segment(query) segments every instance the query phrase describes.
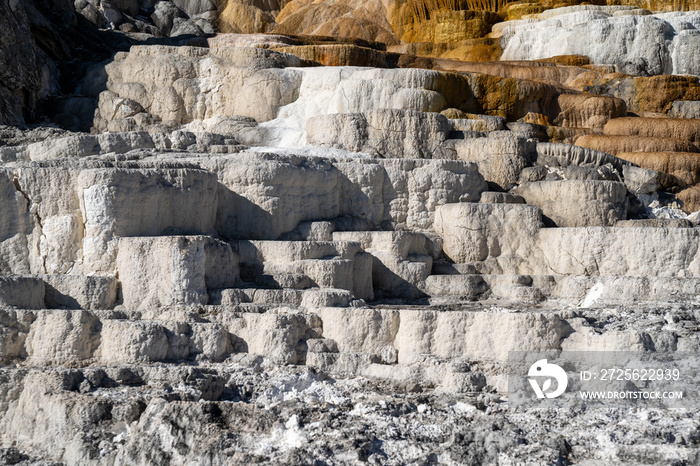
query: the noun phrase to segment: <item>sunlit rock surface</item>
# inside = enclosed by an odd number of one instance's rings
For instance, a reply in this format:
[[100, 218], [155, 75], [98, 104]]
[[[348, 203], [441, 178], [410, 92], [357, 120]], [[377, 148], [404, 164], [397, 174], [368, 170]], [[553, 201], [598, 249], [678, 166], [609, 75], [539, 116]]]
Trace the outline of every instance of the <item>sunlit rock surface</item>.
[[518, 409], [508, 397], [509, 351], [609, 351], [698, 353], [698, 294], [700, 290], [700, 144], [696, 1], [624, 0], [596, 6], [576, 2], [386, 1], [87, 1], [0, 3], [0, 123], [0, 151], [0, 463], [15, 464], [561, 464], [695, 464], [700, 461], [697, 410], [663, 410], [639, 405], [562, 410]]

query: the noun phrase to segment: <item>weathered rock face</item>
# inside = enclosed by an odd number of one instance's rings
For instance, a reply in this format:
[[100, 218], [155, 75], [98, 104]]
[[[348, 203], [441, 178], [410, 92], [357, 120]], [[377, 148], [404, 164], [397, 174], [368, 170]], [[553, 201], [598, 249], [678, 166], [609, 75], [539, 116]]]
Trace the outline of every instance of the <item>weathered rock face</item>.
[[[213, 231], [216, 208], [210, 201], [216, 199], [216, 180], [211, 175], [193, 170], [158, 171], [103, 168], [106, 164], [84, 165], [76, 164], [72, 167], [59, 167], [48, 163], [20, 165], [15, 169], [5, 170], [4, 177], [15, 192], [15, 203], [7, 205], [7, 217], [16, 220], [6, 223], [4, 238], [11, 238], [13, 251], [3, 259], [3, 270], [7, 273], [63, 273], [74, 268], [82, 269], [86, 272], [113, 272], [118, 236], [159, 234], [170, 227], [207, 234]], [[194, 189], [201, 194], [199, 198], [184, 194]], [[203, 203], [211, 205], [208, 210], [195, 207]], [[60, 180], [58, 185], [50, 180]]]
[[604, 129], [604, 134], [611, 135], [626, 135], [644, 137], [667, 138], [677, 139], [686, 141], [696, 144], [700, 143], [700, 121], [683, 119], [660, 118], [617, 118], [607, 123]]
[[678, 118], [695, 119], [700, 119], [700, 102], [696, 101], [674, 101], [671, 111], [669, 113], [670, 115]]
[[649, 170], [654, 170], [672, 176], [677, 187], [682, 190], [676, 195], [681, 204], [680, 206], [684, 212], [691, 213], [697, 211], [700, 205], [698, 195], [697, 197], [698, 190], [697, 186], [700, 181], [698, 176], [697, 163], [700, 154], [696, 153], [670, 152], [635, 152], [618, 154], [620, 158], [627, 160]]
[[54, 91], [56, 74], [55, 66], [44, 52], [38, 47], [30, 30], [25, 4], [5, 0], [0, 3], [0, 51], [0, 63], [2, 64], [0, 74], [0, 124], [21, 124], [28, 118], [35, 109], [38, 101]]
[[124, 298], [124, 305], [131, 309], [144, 309], [179, 304], [205, 304], [209, 302], [208, 290], [226, 288], [234, 286], [238, 277], [238, 270], [236, 257], [228, 244], [204, 237], [179, 236], [181, 237], [128, 237], [120, 239], [115, 267], [122, 279], [122, 291]]
[[628, 109], [633, 112], [669, 113], [676, 101], [697, 101], [700, 97], [699, 79], [694, 76], [654, 76], [656, 77], [620, 78], [614, 78], [599, 85], [588, 81], [584, 85], [592, 92], [613, 95], [622, 99], [626, 102]]
[[624, 184], [612, 181], [568, 180], [564, 181], [543, 181], [531, 183], [523, 183], [514, 191], [525, 199], [527, 203], [541, 208], [543, 215], [560, 227], [603, 226], [613, 226], [617, 221], [626, 219], [627, 201], [627, 190]]
[[274, 23], [277, 15], [283, 6], [280, 1], [262, 2], [255, 2], [242, 0], [223, 1], [218, 8], [222, 11], [219, 17], [219, 27], [223, 32], [246, 33], [252, 33], [269, 32], [269, 30]]
[[292, 1], [287, 3], [280, 13], [276, 20], [278, 24], [275, 28], [275, 32], [286, 34], [309, 34], [314, 35], [355, 38], [392, 44], [399, 42], [387, 18], [387, 9], [389, 2], [380, 0], [373, 0], [360, 2], [355, 0], [342, 0], [333, 3], [319, 2]]
[[[454, 161], [385, 160], [381, 162], [305, 160], [298, 157], [280, 157], [250, 154], [233, 156], [189, 159], [189, 168], [168, 169], [107, 167], [106, 163], [74, 163], [63, 168], [49, 162], [40, 164], [28, 163], [4, 171], [6, 197], [13, 201], [4, 205], [3, 258], [2, 265], [4, 273], [64, 273], [69, 270], [102, 273], [116, 271], [119, 237], [158, 235], [170, 231], [204, 234], [216, 232], [227, 238], [274, 239], [296, 228], [300, 222], [348, 216], [364, 220], [370, 224], [425, 230], [431, 229], [436, 206], [446, 202], [477, 200], [486, 186], [474, 164]], [[46, 199], [61, 199], [57, 204]], [[218, 174], [202, 171], [199, 166]], [[60, 180], [59, 188], [53, 180]]]
[[224, 236], [236, 238], [275, 239], [281, 235], [294, 229], [300, 222], [348, 216], [368, 221], [375, 225], [385, 224], [408, 229], [431, 229], [435, 207], [446, 202], [477, 199], [486, 186], [475, 164], [453, 161], [384, 160], [380, 161], [346, 161], [306, 160], [296, 157], [254, 156], [244, 158], [238, 155], [224, 158], [213, 158], [203, 164], [219, 174], [221, 185], [217, 229]]
[[[654, 11], [690, 11], [700, 9], [700, 3], [696, 0], [673, 0], [669, 1], [659, 0], [614, 0], [596, 1], [594, 5], [579, 5], [581, 2], [577, 0], [538, 0], [540, 1], [509, 2], [501, 7], [502, 13], [506, 19], [521, 19], [526, 15], [539, 14], [548, 10], [569, 6], [576, 6], [577, 9], [591, 9], [613, 11], [621, 9], [623, 13], [626, 11], [618, 6], [626, 6], [628, 11], [637, 11], [637, 14], [645, 14], [645, 11], [639, 11], [639, 9]], [[549, 11], [549, 15], [558, 13], [556, 11]], [[598, 5], [609, 5], [607, 8]]]
[[539, 143], [537, 146], [537, 152], [536, 163], [541, 166], [545, 166], [554, 167], [559, 166], [563, 167], [574, 166], [602, 166], [608, 164], [612, 165], [618, 172], [622, 171], [624, 161], [606, 152], [597, 151], [576, 145], [576, 146], [558, 143]]
[[[141, 43], [97, 66], [75, 61], [76, 76], [62, 74], [60, 82], [81, 80], [80, 93], [57, 107], [63, 116], [98, 102], [91, 135], [46, 128], [0, 128], [0, 420], [0, 463], [149, 464], [329, 463], [465, 464], [698, 463], [698, 409], [662, 412], [636, 404], [629, 410], [589, 404], [576, 411], [515, 409], [507, 396], [510, 351], [698, 352], [696, 299], [700, 289], [700, 175], [696, 76], [632, 76], [619, 73], [692, 72], [697, 14], [652, 14], [637, 7], [668, 9], [657, 0], [617, 1], [634, 7], [584, 5], [550, 11], [556, 2], [401, 1], [86, 1], [53, 9], [105, 29], [100, 34]], [[500, 57], [499, 39], [509, 54], [548, 55], [544, 61], [468, 63], [464, 57]], [[28, 53], [26, 60], [10, 61], [31, 93], [37, 56]], [[15, 38], [32, 19], [20, 18], [0, 33]], [[40, 47], [59, 43], [31, 28]], [[409, 52], [451, 56], [447, 59], [405, 55]], [[528, 37], [542, 38], [542, 45], [516, 43]], [[207, 35], [215, 25], [234, 34]], [[697, 2], [675, 2], [679, 11]]]
[[303, 59], [322, 64], [325, 66], [369, 66], [379, 68], [392, 68], [397, 60], [399, 55], [389, 54], [380, 50], [351, 44], [342, 44], [320, 45], [298, 45], [290, 47], [285, 46], [275, 47], [274, 50], [280, 52], [293, 54]]
[[456, 43], [486, 36], [494, 24], [502, 20], [494, 11], [476, 11], [472, 9], [453, 9], [446, 1], [442, 9], [436, 7], [438, 3], [432, 4], [426, 2], [425, 6], [418, 2], [407, 2], [400, 6], [397, 1], [392, 16], [392, 23], [397, 34], [403, 41], [411, 43], [435, 43], [439, 44]]
[[355, 152], [364, 152], [382, 157], [396, 156], [410, 158], [447, 158], [442, 153], [444, 144], [450, 130], [450, 124], [446, 118], [436, 113], [410, 112], [398, 110], [378, 110], [364, 114], [342, 113], [326, 115], [309, 119], [306, 126], [308, 144], [348, 150]]
[[[541, 114], [563, 126], [601, 128], [609, 119], [625, 115], [625, 105], [619, 99], [564, 93], [557, 87], [535, 82], [480, 74], [460, 75], [429, 70], [333, 68], [297, 68], [307, 63], [290, 55], [257, 48], [216, 47], [210, 50], [195, 48], [134, 47], [129, 54], [118, 54], [107, 68], [107, 91], [101, 94], [94, 128], [125, 131], [160, 125], [173, 128], [182, 123], [240, 115], [250, 117], [260, 122], [275, 121], [267, 125], [267, 134], [248, 141], [258, 144], [276, 142], [300, 144], [304, 142], [296, 133], [303, 132], [309, 118], [332, 113], [359, 113], [382, 109], [412, 110], [423, 112], [437, 112], [450, 108], [469, 113], [500, 115], [512, 119], [521, 118], [532, 112]], [[374, 142], [362, 142], [363, 124], [358, 117], [343, 131], [360, 132], [354, 136], [343, 136], [354, 151]], [[339, 120], [330, 124], [329, 131], [338, 131]], [[387, 120], [376, 123], [380, 125], [398, 125]], [[317, 129], [324, 125], [314, 124]]]
[[[298, 72], [283, 70], [284, 66], [300, 66], [300, 61], [294, 57], [272, 53], [259, 49], [214, 49], [210, 52], [199, 48], [180, 48], [136, 47], [130, 54], [118, 54], [106, 70], [110, 78], [107, 83], [108, 93], [101, 94], [99, 113], [96, 117], [95, 127], [101, 130], [107, 128], [109, 123], [116, 120], [113, 125], [137, 126], [139, 113], [148, 121], [174, 126], [197, 119], [204, 119], [227, 115], [244, 115], [264, 121], [275, 117], [279, 107], [295, 100], [299, 76]], [[122, 114], [110, 110], [130, 105], [135, 109]], [[223, 90], [219, 88], [220, 83], [229, 83], [230, 88]]]
[[[589, 57], [594, 64], [614, 64], [621, 72], [646, 75], [675, 74], [700, 74], [700, 64], [691, 59], [679, 59], [688, 55], [685, 51], [692, 47], [697, 37], [693, 33], [700, 18], [695, 12], [650, 15], [648, 11], [638, 15], [637, 10], [622, 7], [596, 7], [588, 5], [550, 10], [540, 14], [539, 19], [499, 24], [498, 28], [503, 49], [502, 60], [528, 60], [546, 58], [558, 55], [581, 55]], [[584, 37], [595, 37], [595, 40], [580, 40]]]
[[200, 1], [176, 0], [157, 1], [149, 0], [119, 0], [110, 2], [98, 0], [80, 0], [74, 3], [75, 12], [97, 27], [116, 30], [136, 40], [143, 40], [168, 37], [194, 36], [215, 33], [219, 15], [216, 2], [209, 0]]
[[618, 154], [618, 157], [650, 170], [654, 170], [672, 175], [678, 178], [686, 185], [691, 186], [700, 183], [700, 154], [696, 153], [652, 152], [629, 152]]
[[534, 140], [503, 131], [503, 132], [492, 132], [488, 138], [469, 138], [453, 141], [456, 154], [459, 159], [477, 163], [481, 172], [487, 181], [493, 183], [502, 189], [509, 190], [517, 184], [523, 169], [531, 164], [535, 157], [536, 147]]
[[[3, 426], [3, 441], [17, 440], [19, 445], [28, 446], [36, 459], [46, 451], [62, 451], [57, 457], [66, 462], [131, 461], [194, 461], [209, 453], [222, 461], [250, 457], [286, 460], [300, 450], [309, 454], [330, 444], [319, 440], [321, 432], [333, 429], [332, 422], [359, 423], [365, 436], [384, 437], [377, 427], [391, 425], [408, 436], [413, 416], [425, 416], [465, 435], [478, 435], [483, 426], [492, 438], [502, 439], [496, 447], [474, 447], [432, 435], [411, 442], [429, 449], [438, 445], [447, 451], [434, 453], [447, 460], [465, 459], [467, 452], [481, 460], [507, 455], [519, 460], [515, 440], [532, 443], [542, 439], [531, 433], [542, 415], [524, 414], [512, 421], [504, 407], [486, 413], [465, 407], [456, 412], [442, 407], [444, 403], [472, 403], [468, 394], [401, 394], [404, 399], [431, 407], [430, 415], [409, 407], [405, 414], [381, 410], [382, 402], [397, 403], [395, 398], [375, 384], [344, 379], [325, 381], [304, 368], [264, 368], [258, 363], [241, 360], [216, 370], [166, 364], [170, 357], [198, 359], [200, 365], [232, 349], [228, 342], [199, 338], [226, 331], [227, 325], [204, 323], [176, 326], [164, 320], [125, 326], [126, 320], [84, 312], [12, 312], [5, 315], [3, 321], [18, 323], [31, 355], [31, 370], [8, 370], [3, 373], [3, 386], [7, 392], [7, 410], [2, 419]], [[617, 327], [623, 319], [614, 313], [583, 311], [574, 318], [571, 313], [499, 314], [484, 312], [424, 312], [407, 309], [396, 311], [324, 312], [329, 334], [340, 340], [312, 338], [319, 324], [283, 315], [271, 320], [250, 316], [247, 323], [272, 330], [271, 322], [285, 322], [313, 341], [306, 358], [320, 370], [332, 360], [340, 368], [339, 355], [357, 351], [379, 351], [381, 344], [394, 342], [408, 357], [428, 352], [446, 355], [461, 353], [494, 355], [482, 334], [496, 335], [491, 324], [497, 319], [497, 332], [507, 333], [514, 345], [558, 348], [560, 338], [564, 347], [587, 344], [595, 347], [616, 339], [620, 348], [643, 347], [643, 331], [661, 330], [663, 313], [641, 308], [626, 318], [634, 323], [628, 328], [596, 335], [589, 323], [605, 322]], [[441, 380], [446, 387], [467, 391], [483, 386], [483, 380], [464, 368], [477, 368], [467, 362], [451, 365], [434, 362], [430, 371], [413, 373], [422, 380]], [[650, 433], [634, 432], [637, 447], [646, 446], [653, 458], [663, 460], [669, 456], [653, 448], [649, 436], [670, 429], [690, 438], [696, 424], [693, 419], [671, 411], [670, 418]], [[577, 436], [585, 425], [587, 431], [614, 433], [608, 429], [611, 415], [588, 410], [583, 417], [561, 422], [557, 435]], [[233, 429], [267, 444], [290, 430], [302, 438], [296, 443], [265, 447], [264, 453], [255, 445], [237, 442], [226, 449], [216, 448]], [[93, 361], [100, 356], [99, 334], [112, 354], [119, 355], [112, 366], [57, 369], [59, 361]], [[365, 400], [363, 406], [372, 409], [372, 414], [357, 415], [337, 400], [359, 403], [358, 391], [375, 395], [376, 403]], [[170, 435], [179, 440], [198, 439], [192, 447], [175, 450], [156, 432], [170, 425]], [[52, 354], [39, 333], [43, 330], [45, 337], [62, 335], [64, 352]], [[313, 409], [321, 426], [299, 422], [299, 411]], [[366, 367], [366, 375], [386, 373], [393, 366], [378, 361]], [[407, 461], [418, 457], [402, 447], [402, 440], [386, 440]], [[91, 460], [87, 448], [94, 442], [102, 442], [104, 452], [98, 460]], [[559, 457], [558, 448], [538, 448], [536, 456], [544, 460]], [[351, 444], [342, 443], [337, 448], [346, 455], [367, 454]], [[129, 424], [131, 431], [112, 443], [113, 429], [123, 424]], [[692, 317], [685, 310], [663, 311], [684, 323]], [[287, 394], [284, 404], [278, 388], [290, 384], [296, 386], [294, 398]], [[363, 332], [353, 323], [361, 320], [374, 322], [375, 328]], [[36, 441], [39, 430], [56, 432], [55, 436], [42, 442]], [[620, 410], [616, 422], [630, 423], [634, 418]], [[674, 453], [692, 456], [691, 447], [677, 446]], [[463, 338], [449, 342], [441, 336], [454, 331]], [[685, 331], [679, 337], [680, 346], [693, 338]], [[180, 379], [182, 384], [168, 390], [168, 380]], [[159, 395], [167, 392], [179, 402], [171, 402]], [[499, 428], [493, 431], [486, 426], [497, 421]], [[631, 453], [624, 447], [620, 447], [619, 456]], [[164, 361], [151, 366], [143, 361]], [[352, 337], [347, 328], [359, 329]], [[286, 427], [274, 426], [280, 418]], [[491, 401], [492, 394], [484, 394], [482, 398]], [[23, 456], [15, 446], [14, 456]], [[89, 438], [76, 434], [88, 431]], [[351, 432], [351, 440], [360, 436]]]
[[[541, 225], [541, 211], [533, 206], [505, 204], [472, 204], [465, 203], [447, 205], [438, 209], [436, 230], [444, 240], [444, 250], [447, 257], [458, 263], [481, 262], [494, 255], [507, 255], [512, 251], [517, 251], [521, 242], [527, 245], [532, 237], [536, 235]], [[524, 258], [526, 251], [519, 255], [510, 253], [511, 256]]]
[[[213, 2], [162, 1], [158, 2], [134, 1], [106, 2], [82, 0], [74, 4], [77, 17], [114, 32], [100, 36], [92, 30], [64, 40], [62, 36], [74, 26], [76, 17], [67, 4], [30, 6], [27, 21], [40, 47], [62, 63], [74, 58], [79, 41], [98, 43], [111, 50], [125, 49], [129, 43], [174, 38], [170, 43], [217, 32], [275, 32], [284, 34], [327, 35], [347, 43], [323, 45], [308, 39], [298, 41], [284, 38], [281, 50], [326, 65], [416, 66], [457, 71], [476, 71], [462, 60], [497, 60], [501, 54], [494, 37], [501, 36], [502, 43], [519, 27], [517, 22], [500, 23], [495, 10], [508, 17], [511, 9], [505, 10], [505, 5], [420, 3], [373, 2], [256, 2], [236, 0], [217, 5]], [[637, 37], [646, 45], [654, 34], [638, 33], [636, 28], [655, 21], [667, 25], [674, 42], [660, 54], [643, 52], [642, 57], [608, 58], [610, 54], [580, 53], [595, 63], [623, 63], [617, 67], [629, 72], [693, 74], [692, 52], [696, 19], [692, 14], [675, 14], [642, 15], [639, 9], [623, 7], [585, 7], [552, 9], [540, 14], [542, 23], [556, 21], [551, 26], [565, 36], [569, 22], [561, 23], [563, 17], [573, 17], [572, 24], [585, 24], [589, 16], [607, 17], [617, 25], [612, 29], [630, 37]], [[611, 116], [623, 116], [616, 102], [578, 97], [578, 102], [558, 102], [562, 110], [548, 109], [553, 89], [535, 88], [533, 83], [486, 82], [481, 78], [470, 86], [480, 103], [468, 111], [496, 113], [518, 119], [532, 110], [547, 116], [551, 122], [568, 127], [602, 127]], [[93, 103], [103, 84], [88, 73], [88, 81], [76, 86], [87, 69], [62, 68], [62, 94], [79, 94], [51, 100], [48, 112], [62, 127], [85, 130], [93, 112]], [[45, 78], [39, 85], [36, 78], [28, 96], [12, 97], [14, 108], [25, 106], [27, 116], [34, 110], [34, 100], [56, 90], [56, 73], [47, 73], [54, 65], [39, 56], [31, 66]], [[590, 82], [598, 72], [576, 67], [552, 66], [557, 73], [585, 75], [579, 83]], [[398, 51], [449, 58], [463, 61], [435, 61], [383, 52], [387, 45]], [[166, 87], [158, 97], [173, 106], [178, 97]], [[142, 112], [128, 100], [123, 118], [130, 118]], [[527, 74], [541, 74], [542, 67], [529, 64], [519, 67]], [[539, 101], [539, 109], [516, 108], [526, 99]], [[138, 120], [138, 124], [126, 123], [118, 128], [126, 130], [154, 122]], [[539, 1], [536, 12], [554, 6]], [[648, 47], [631, 47], [630, 50], [653, 50], [653, 40]], [[667, 98], [662, 105], [668, 110], [673, 102]], [[576, 44], [592, 44], [600, 41], [580, 40]], [[493, 65], [487, 73], [501, 75]], [[614, 94], [630, 101], [615, 87]], [[667, 69], [674, 59], [679, 65]], [[13, 123], [21, 112], [14, 111]], [[549, 77], [551, 83], [564, 81]], [[526, 77], [509, 73], [508, 77]], [[602, 44], [600, 50], [612, 48]], [[595, 86], [606, 85], [597, 80]], [[485, 38], [494, 26], [494, 33]], [[121, 106], [121, 99], [112, 97]], [[685, 4], [674, 8], [688, 8]]]
[[373, 0], [360, 2], [355, 0], [344, 0], [332, 2], [311, 2], [300, 0], [278, 0], [259, 2], [248, 0], [227, 0], [219, 3], [218, 27], [223, 33], [251, 33], [274, 32], [280, 34], [328, 36], [339, 38], [347, 38], [381, 42], [387, 44], [394, 44], [400, 42], [390, 22], [389, 15], [393, 7], [391, 1]]
[[[484, 273], [517, 274], [527, 271], [528, 275], [536, 275], [627, 276], [633, 277], [660, 276], [694, 277], [698, 275], [697, 262], [697, 232], [691, 228], [658, 228], [654, 229], [586, 227], [582, 228], [540, 228], [538, 211], [529, 206], [517, 205], [478, 205], [458, 204], [441, 207], [437, 217], [441, 221], [436, 226], [444, 241], [445, 254], [457, 262], [477, 262], [477, 269]], [[517, 239], [519, 225], [529, 225], [528, 234]], [[469, 211], [478, 210], [480, 217], [464, 215]], [[492, 221], [492, 211], [498, 212], [499, 222]], [[469, 230], [474, 237], [457, 233], [465, 229]], [[673, 268], [665, 268], [669, 260], [674, 260]], [[500, 242], [497, 238], [514, 238], [510, 241]], [[659, 248], [661, 244], [665, 245], [663, 253]], [[474, 223], [469, 226], [464, 225], [465, 221]], [[484, 245], [475, 249], [473, 244]]]
[[643, 137], [628, 135], [586, 135], [580, 137], [575, 141], [577, 145], [597, 151], [604, 152], [614, 155], [627, 152], [698, 152], [697, 146], [690, 142], [668, 137]]

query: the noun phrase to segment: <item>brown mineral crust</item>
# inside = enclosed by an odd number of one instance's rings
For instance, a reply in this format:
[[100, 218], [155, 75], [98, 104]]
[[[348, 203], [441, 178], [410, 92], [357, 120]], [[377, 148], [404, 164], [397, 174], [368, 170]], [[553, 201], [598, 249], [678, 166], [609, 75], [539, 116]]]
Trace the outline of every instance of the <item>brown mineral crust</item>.
[[243, 33], [248, 34], [253, 33], [270, 32], [274, 24], [281, 5], [279, 0], [274, 0], [265, 4], [259, 5], [253, 0], [224, 0], [219, 4], [218, 29], [220, 32], [231, 33]]
[[618, 118], [624, 116], [627, 110], [625, 102], [617, 98], [606, 96], [597, 96], [580, 93], [567, 93], [559, 95], [557, 102], [561, 110], [561, 114], [552, 122], [558, 126], [577, 128], [592, 128], [601, 129], [609, 120]]
[[700, 0], [593, 0], [589, 1], [573, 0], [541, 0], [537, 1], [525, 0], [509, 2], [500, 9], [499, 13], [506, 20], [515, 20], [538, 14], [548, 9], [579, 5], [607, 5], [612, 6], [616, 5], [627, 6], [632, 6], [652, 11], [690, 11], [700, 9]]
[[700, 153], [676, 152], [623, 152], [617, 154], [617, 157], [626, 160], [646, 169], [653, 170], [673, 175], [681, 180], [688, 186], [692, 186], [700, 183]]
[[350, 37], [383, 42], [389, 44], [400, 43], [386, 17], [387, 13], [383, 3], [376, 1], [368, 2], [358, 5], [358, 3], [347, 0], [333, 3], [310, 3], [295, 1], [287, 3], [278, 16], [274, 32], [282, 34], [330, 35], [336, 37]]
[[700, 186], [695, 185], [680, 192], [676, 197], [682, 203], [681, 207], [684, 212], [689, 213], [695, 212], [700, 210]]
[[655, 77], [641, 78], [635, 78], [633, 81], [634, 94], [631, 100], [630, 110], [635, 111], [644, 111], [662, 113], [667, 113], [670, 109], [674, 101], [681, 100], [700, 100], [700, 78], [691, 76], [683, 76], [664, 75]]
[[557, 84], [575, 89], [579, 89], [576, 84], [583, 76], [589, 79], [605, 77], [601, 74], [578, 66], [568, 66], [538, 61], [496, 61], [470, 62], [442, 59], [434, 59], [431, 66], [436, 69], [487, 74], [509, 78], [523, 79]]
[[419, 42], [450, 43], [483, 37], [490, 33], [493, 25], [501, 21], [501, 17], [492, 12], [467, 10], [455, 11], [435, 11], [428, 17], [415, 16], [413, 13], [400, 15], [398, 23], [393, 21], [392, 25], [404, 42]]
[[624, 135], [648, 137], [670, 138], [688, 141], [696, 144], [700, 142], [700, 120], [669, 118], [642, 118], [629, 117], [625, 118], [617, 118], [608, 122], [605, 126], [604, 130], [604, 134], [609, 135]]
[[[276, 51], [293, 54], [305, 60], [328, 66], [370, 66], [382, 68], [410, 68], [431, 69], [445, 72], [440, 75], [438, 90], [447, 98], [449, 106], [473, 113], [483, 113], [502, 116], [512, 120], [520, 119], [533, 111], [554, 124], [564, 127], [601, 129], [610, 119], [626, 115], [625, 101], [613, 97], [584, 94], [564, 87], [555, 83], [572, 79], [579, 74], [590, 72], [579, 67], [561, 66], [543, 62], [495, 62], [481, 63], [439, 59], [386, 52], [381, 50], [380, 44], [348, 39], [339, 44], [333, 43], [331, 38], [318, 38], [307, 36], [293, 36], [288, 38], [294, 45], [271, 47]], [[284, 36], [270, 35], [272, 45], [280, 44]], [[212, 43], [223, 42], [223, 38]]]
[[[392, 61], [387, 53], [369, 48], [346, 44], [333, 44], [331, 45], [311, 45], [280, 47], [274, 47], [273, 50], [284, 53], [289, 53], [297, 56], [303, 59], [317, 62], [325, 66], [368, 66], [380, 68], [390, 68]], [[392, 60], [395, 63], [396, 59]]]
[[391, 46], [387, 49], [393, 52], [402, 53], [419, 56], [431, 57], [469, 62], [498, 61], [502, 53], [498, 40], [494, 38], [483, 37], [447, 43], [417, 42]]
[[589, 57], [581, 55], [559, 55], [556, 56], [539, 60], [538, 61], [560, 65], [581, 67], [592, 64]]
[[658, 137], [622, 136], [616, 136], [596, 134], [581, 136], [576, 141], [576, 145], [608, 153], [614, 155], [621, 153], [632, 152], [700, 152], [696, 145], [687, 141], [678, 139]]

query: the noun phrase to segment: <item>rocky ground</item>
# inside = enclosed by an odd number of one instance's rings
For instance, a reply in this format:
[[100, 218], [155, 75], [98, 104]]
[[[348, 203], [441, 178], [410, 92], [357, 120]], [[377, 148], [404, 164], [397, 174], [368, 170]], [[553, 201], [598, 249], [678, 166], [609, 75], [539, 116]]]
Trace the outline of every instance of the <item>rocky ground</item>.
[[509, 352], [520, 351], [696, 354], [700, 345], [700, 119], [699, 2], [691, 1], [618, 0], [589, 2], [509, 1], [140, 1], [0, 2], [0, 234], [0, 462], [7, 464], [699, 464], [697, 401], [673, 410], [636, 404], [525, 408], [508, 396]]
[[[239, 353], [218, 364], [200, 360], [170, 364], [129, 364], [80, 368], [7, 366], [0, 373], [4, 397], [4, 429], [10, 429], [23, 448], [8, 446], [1, 451], [6, 464], [55, 464], [48, 458], [59, 458], [71, 464], [195, 464], [267, 463], [288, 464], [555, 464], [693, 464], [697, 463], [700, 425], [694, 410], [660, 410], [643, 407], [585, 407], [561, 409], [523, 409], [509, 405], [507, 397], [489, 385], [457, 393], [421, 375], [421, 362], [408, 367], [411, 376], [386, 380], [354, 376], [331, 375], [315, 366], [278, 366], [267, 358]], [[676, 305], [659, 309], [644, 307], [569, 312], [569, 317], [598, 321], [606, 332], [649, 332], [657, 343], [666, 330], [680, 338], [696, 339], [697, 311]], [[489, 363], [429, 357], [433, 371], [445, 366], [489, 377], [500, 370]], [[501, 310], [496, 312], [543, 312], [530, 309]], [[463, 307], [453, 303], [454, 312]]]

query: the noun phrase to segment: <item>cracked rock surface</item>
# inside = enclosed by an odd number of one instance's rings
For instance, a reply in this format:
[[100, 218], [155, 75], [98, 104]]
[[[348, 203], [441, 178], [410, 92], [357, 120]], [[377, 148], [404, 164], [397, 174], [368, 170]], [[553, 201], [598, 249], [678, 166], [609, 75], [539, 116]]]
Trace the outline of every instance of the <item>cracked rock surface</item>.
[[659, 464], [690, 465], [700, 463], [700, 422], [695, 401], [680, 410], [636, 403], [525, 407], [509, 396], [509, 352], [603, 352], [696, 354], [700, 345], [700, 147], [698, 62], [696, 1], [553, 2], [289, 1], [148, 1], [0, 2], [0, 148], [0, 463], [28, 465], [429, 464]]

